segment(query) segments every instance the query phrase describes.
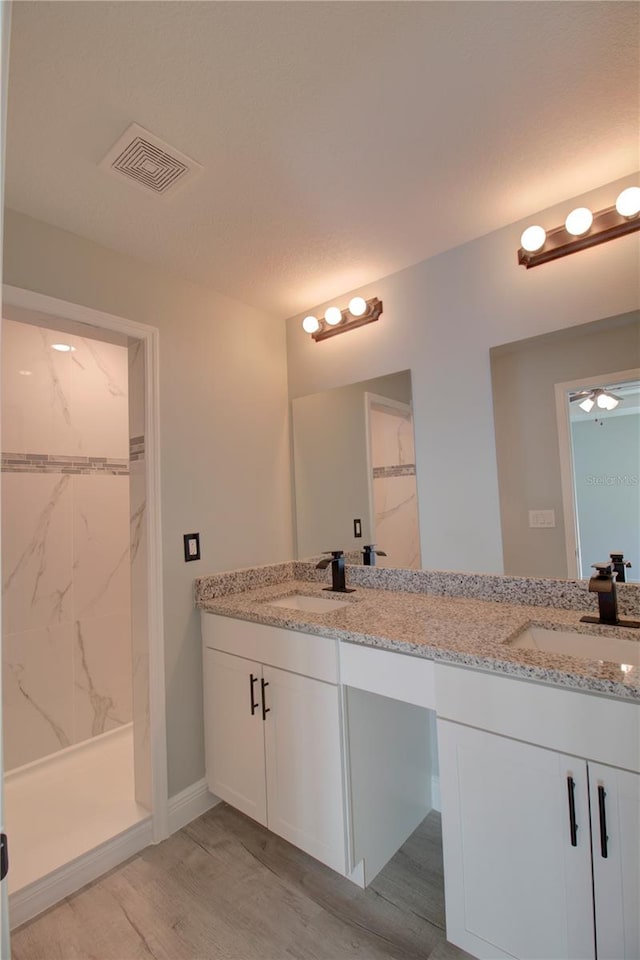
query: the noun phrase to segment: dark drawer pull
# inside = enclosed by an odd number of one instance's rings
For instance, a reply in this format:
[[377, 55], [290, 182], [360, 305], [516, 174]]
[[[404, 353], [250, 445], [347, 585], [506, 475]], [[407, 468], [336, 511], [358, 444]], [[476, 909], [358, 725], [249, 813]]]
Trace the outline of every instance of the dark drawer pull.
[[257, 702], [254, 702], [254, 685], [259, 678], [251, 673], [250, 676], [250, 695], [251, 715], [254, 716], [255, 712], [259, 705]]
[[262, 678], [261, 681], [262, 707], [262, 712], [263, 720], [266, 720], [266, 714], [271, 710], [266, 706], [265, 689], [268, 685], [269, 687], [269, 683]]
[[569, 811], [571, 846], [575, 847], [577, 846], [577, 833], [578, 827], [576, 822], [575, 799], [575, 782], [572, 776], [568, 775], [567, 780]]
[[598, 800], [599, 810], [600, 834], [601, 854], [602, 858], [608, 858], [608, 840], [606, 818], [606, 808], [605, 803], [606, 793], [603, 785], [598, 785]]

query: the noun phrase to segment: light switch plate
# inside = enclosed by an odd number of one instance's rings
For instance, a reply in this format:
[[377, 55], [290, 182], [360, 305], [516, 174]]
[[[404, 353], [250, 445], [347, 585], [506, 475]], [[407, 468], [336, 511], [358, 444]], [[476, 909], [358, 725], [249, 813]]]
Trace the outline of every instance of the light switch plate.
[[540, 510], [529, 510], [529, 528], [555, 528], [556, 524], [555, 519], [555, 511], [552, 509], [544, 509]]
[[200, 548], [200, 537], [199, 533], [191, 533], [183, 535], [184, 547], [184, 558], [185, 562], [188, 562], [201, 559]]

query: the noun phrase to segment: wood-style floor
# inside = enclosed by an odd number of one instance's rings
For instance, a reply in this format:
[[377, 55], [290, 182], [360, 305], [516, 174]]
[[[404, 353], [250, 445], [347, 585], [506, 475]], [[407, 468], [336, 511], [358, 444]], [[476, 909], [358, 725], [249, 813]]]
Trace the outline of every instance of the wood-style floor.
[[149, 848], [13, 933], [12, 960], [209, 960], [437, 960], [464, 960], [469, 956], [445, 942], [444, 907], [440, 817], [433, 811], [365, 892], [223, 803], [160, 844]]

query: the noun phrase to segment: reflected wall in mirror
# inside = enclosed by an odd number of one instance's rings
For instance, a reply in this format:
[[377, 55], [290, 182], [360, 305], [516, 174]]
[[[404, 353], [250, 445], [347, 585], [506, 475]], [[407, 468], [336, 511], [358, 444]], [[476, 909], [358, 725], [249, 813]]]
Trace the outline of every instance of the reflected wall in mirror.
[[[377, 565], [420, 568], [420, 553], [410, 370], [294, 399], [292, 404], [297, 550], [298, 558], [310, 557], [331, 549], [343, 549], [355, 558], [354, 551], [360, 554], [364, 545], [374, 543], [388, 555], [377, 557]], [[362, 537], [355, 537], [354, 523], [360, 521]]]
[[[637, 455], [627, 443], [615, 462], [606, 441], [619, 431], [624, 416], [613, 418], [599, 427], [595, 411], [588, 418], [593, 429], [587, 450], [583, 447], [568, 481], [565, 476], [564, 497], [572, 502], [565, 510], [560, 447], [561, 431], [556, 402], [556, 386], [570, 383], [603, 387], [616, 382], [616, 373], [640, 366], [640, 313], [635, 312], [492, 348], [491, 365], [504, 563], [504, 573], [523, 576], [564, 578], [584, 575], [592, 563], [606, 560], [611, 551], [622, 551], [634, 566], [628, 573], [637, 579], [640, 562], [640, 530], [632, 509], [621, 522], [611, 511], [613, 498], [606, 495], [612, 484], [591, 482], [589, 492], [585, 491], [588, 477], [626, 477], [637, 501], [639, 492]], [[574, 518], [578, 513], [583, 531], [591, 531], [584, 544], [582, 561], [578, 553], [580, 539]], [[563, 406], [563, 417], [569, 422], [569, 401]], [[551, 517], [553, 526], [533, 526], [539, 519], [546, 523]], [[575, 507], [576, 490], [580, 494], [579, 512]], [[633, 494], [626, 502], [633, 504]], [[585, 555], [598, 551], [598, 556]]]

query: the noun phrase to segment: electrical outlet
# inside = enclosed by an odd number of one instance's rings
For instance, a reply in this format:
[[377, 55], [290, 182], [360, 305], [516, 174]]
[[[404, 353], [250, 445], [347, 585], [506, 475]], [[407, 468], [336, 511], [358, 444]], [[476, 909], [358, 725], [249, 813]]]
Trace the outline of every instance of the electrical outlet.
[[360, 518], [356, 518], [353, 522], [354, 534], [354, 538], [362, 538], [362, 524]]
[[188, 562], [201, 559], [200, 548], [200, 537], [199, 533], [192, 533], [183, 535], [184, 547], [184, 558], [185, 562]]

